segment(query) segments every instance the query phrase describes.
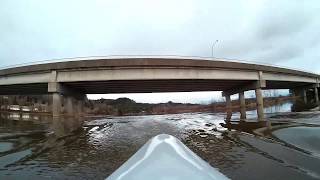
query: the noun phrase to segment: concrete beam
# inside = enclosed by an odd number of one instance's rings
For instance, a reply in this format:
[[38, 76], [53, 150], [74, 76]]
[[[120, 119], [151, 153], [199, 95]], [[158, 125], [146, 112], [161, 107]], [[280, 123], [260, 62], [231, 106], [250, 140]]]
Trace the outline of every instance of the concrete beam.
[[78, 90], [75, 90], [62, 84], [63, 83], [53, 82], [49, 82], [48, 85], [48, 92], [51, 93], [58, 93], [68, 96], [72, 96], [77, 99], [81, 99], [85, 98], [86, 94]]
[[115, 56], [110, 56], [108, 57], [93, 57], [75, 58], [71, 59], [69, 58], [62, 62], [49, 63], [43, 64], [38, 64], [27, 66], [18, 67], [5, 69], [0, 70], [0, 76], [30, 72], [32, 72], [58, 70], [58, 71], [68, 69], [70, 70], [81, 69], [122, 68], [149, 67], [159, 67], [182, 68], [207, 68], [239, 70], [247, 70], [268, 72], [275, 73], [293, 74], [297, 75], [315, 77], [319, 77], [319, 75], [307, 72], [271, 66], [262, 65], [250, 63], [237, 62], [228, 60], [207, 58], [193, 57], [162, 56], [121, 56], [123, 57]]
[[222, 96], [237, 94], [237, 93], [246, 91], [255, 89], [260, 88], [266, 87], [266, 81], [264, 80], [260, 80], [262, 81], [255, 81], [251, 83], [244, 85], [240, 87], [235, 87], [226, 91], [222, 92]]
[[26, 84], [43, 83], [47, 83], [49, 80], [51, 76], [51, 74], [49, 73], [35, 73], [31, 74], [25, 74], [6, 76], [0, 76], [0, 85], [7, 85], [22, 84]]
[[292, 74], [276, 73], [264, 72], [263, 74], [263, 78], [268, 81], [284, 81], [297, 82], [301, 82], [316, 83], [317, 82], [317, 78], [316, 77], [312, 77], [296, 75]]
[[191, 69], [193, 68], [186, 69], [172, 68], [168, 69], [162, 68], [156, 68], [144, 69], [139, 68], [135, 69], [107, 69], [103, 70], [95, 69], [97, 70], [75, 71], [68, 71], [58, 72], [57, 82], [67, 82], [90, 81], [99, 81], [122, 80], [145, 80], [168, 79], [206, 79], [229, 80], [258, 80], [258, 76], [256, 72], [250, 71], [239, 70], [235, 71], [218, 69]]
[[49, 82], [48, 85], [48, 92], [51, 93], [57, 92], [60, 93], [63, 91], [60, 83], [54, 82]]
[[299, 86], [294, 89], [313, 89], [317, 87], [320, 87], [318, 83], [313, 83], [315, 84], [311, 84], [303, 86]]

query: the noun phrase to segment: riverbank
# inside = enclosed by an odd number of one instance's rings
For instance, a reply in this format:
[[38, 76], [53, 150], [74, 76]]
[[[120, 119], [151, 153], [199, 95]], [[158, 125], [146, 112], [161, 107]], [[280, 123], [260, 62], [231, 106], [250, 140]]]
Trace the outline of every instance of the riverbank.
[[[115, 100], [104, 99], [96, 100], [90, 100], [89, 109], [86, 109], [86, 113], [91, 116], [104, 115], [118, 116], [143, 115], [150, 115], [173, 114], [185, 113], [200, 112], [208, 112], [215, 113], [226, 112], [226, 106], [225, 102], [214, 102], [210, 104], [194, 104], [186, 103], [188, 104], [171, 102], [155, 104], [141, 103], [137, 103], [130, 99], [126, 98], [120, 98]], [[295, 101], [299, 97], [286, 96], [281, 97], [268, 97], [264, 98], [264, 107], [268, 107], [281, 104], [292, 101]], [[246, 101], [246, 110], [256, 110], [256, 102], [255, 98], [247, 98]], [[240, 105], [238, 100], [232, 100], [232, 109], [235, 113], [240, 111]]]
[[[210, 104], [201, 104], [181, 103], [177, 103], [171, 102], [154, 104], [144, 103], [138, 103], [128, 98], [121, 98], [114, 100], [110, 99], [88, 100], [84, 103], [84, 109], [83, 114], [86, 116], [96, 117], [99, 116], [124, 116], [147, 115], [176, 114], [182, 113], [205, 112], [215, 113], [226, 112], [226, 106], [225, 102], [214, 102]], [[296, 101], [299, 97], [286, 96], [281, 97], [268, 97], [264, 98], [264, 107], [268, 107], [277, 105], [282, 104], [287, 102]], [[14, 110], [8, 109], [10, 110], [1, 110], [0, 112], [21, 113], [31, 114], [38, 115], [51, 115], [51, 112], [28, 111]], [[246, 101], [246, 110], [256, 110], [256, 102], [255, 98], [247, 98]], [[240, 105], [238, 100], [232, 100], [232, 112], [240, 112]], [[64, 106], [62, 106], [62, 114], [66, 113], [65, 112]], [[308, 110], [313, 106], [309, 105]], [[298, 104], [294, 107], [300, 107]]]

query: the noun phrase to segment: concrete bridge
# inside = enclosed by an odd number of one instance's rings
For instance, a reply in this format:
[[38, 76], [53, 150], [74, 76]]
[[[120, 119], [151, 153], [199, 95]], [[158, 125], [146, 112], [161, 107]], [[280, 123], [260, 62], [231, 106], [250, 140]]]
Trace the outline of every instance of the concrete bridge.
[[21, 95], [52, 94], [52, 108], [53, 116], [59, 116], [61, 112], [61, 102], [65, 97], [68, 114], [81, 113], [82, 101], [86, 94], [129, 93], [170, 92], [207, 91], [223, 91], [223, 96], [225, 96], [228, 112], [231, 112], [231, 104], [230, 95], [239, 93], [239, 98], [241, 106], [241, 118], [245, 118], [245, 103], [244, 92], [250, 90], [255, 90], [257, 106], [257, 111], [259, 119], [263, 119], [263, 102], [262, 89], [290, 89], [307, 101], [306, 94], [309, 89], [313, 92], [317, 104], [319, 100], [318, 93], [319, 81], [320, 75], [297, 70], [271, 66], [220, 60], [209, 58], [187, 57], [137, 56], [134, 57], [98, 57], [67, 59], [52, 63], [38, 64], [4, 69], [0, 70], [0, 95]]

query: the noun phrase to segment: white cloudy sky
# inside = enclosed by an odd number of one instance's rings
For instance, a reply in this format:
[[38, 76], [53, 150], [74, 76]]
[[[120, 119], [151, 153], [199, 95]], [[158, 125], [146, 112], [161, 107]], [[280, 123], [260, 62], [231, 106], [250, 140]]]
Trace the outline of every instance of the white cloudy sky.
[[[214, 52], [215, 57], [235, 59], [243, 59], [263, 63], [268, 63], [320, 73], [320, 32], [320, 1], [316, 0], [303, 1], [299, 0], [232, 0], [221, 1], [207, 0], [117, 0], [110, 1], [106, 0], [54, 0], [50, 1], [36, 0], [0, 0], [0, 66], [4, 66], [50, 59], [85, 56], [126, 55], [173, 55], [196, 56], [211, 56], [211, 45], [216, 39], [220, 41], [216, 45]], [[184, 93], [180, 94], [164, 93], [160, 95], [129, 95], [139, 101], [167, 101], [171, 99], [182, 102], [195, 101], [207, 101], [220, 93]], [[113, 95], [107, 97], [119, 97]]]

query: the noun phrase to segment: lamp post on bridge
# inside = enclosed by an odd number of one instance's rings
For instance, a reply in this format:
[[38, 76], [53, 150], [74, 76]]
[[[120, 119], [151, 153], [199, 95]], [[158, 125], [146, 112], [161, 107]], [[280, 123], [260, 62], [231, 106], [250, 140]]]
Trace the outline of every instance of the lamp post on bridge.
[[211, 48], [212, 52], [211, 50], [212, 53], [211, 55], [213, 59], [214, 55], [213, 57], [214, 53], [214, 47], [218, 41], [219, 40], [215, 40], [215, 41], [212, 45], [212, 50]]

